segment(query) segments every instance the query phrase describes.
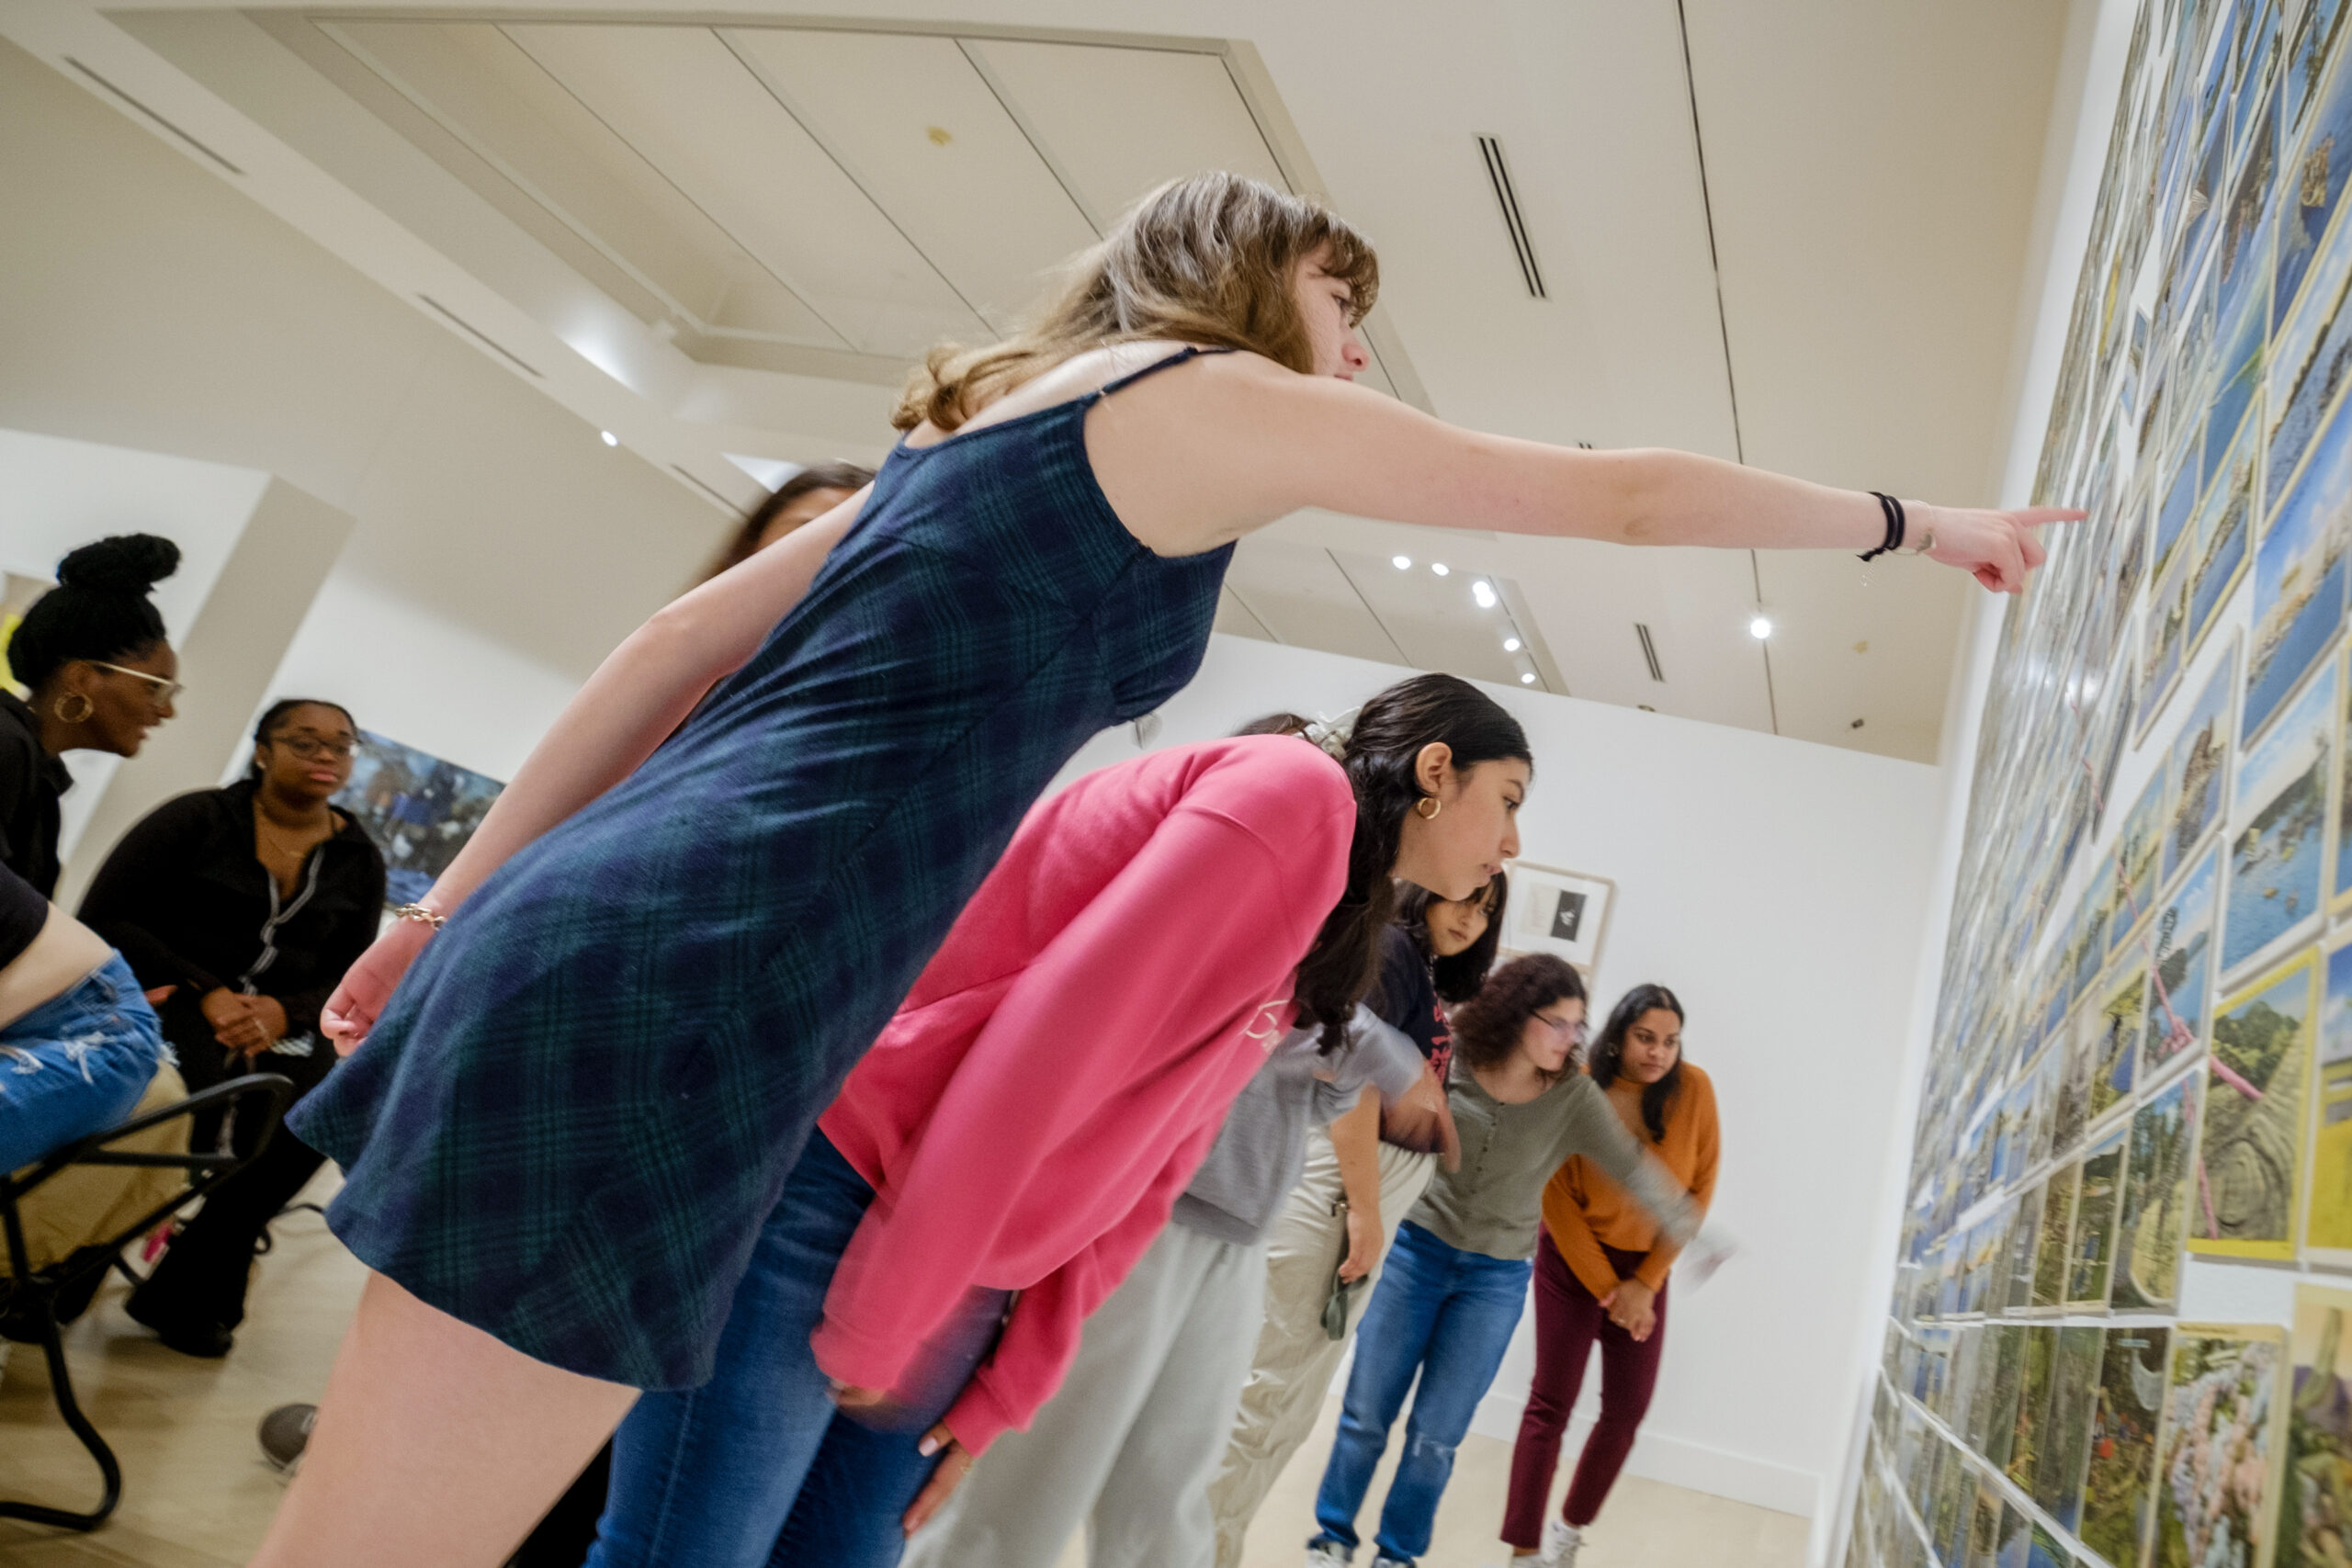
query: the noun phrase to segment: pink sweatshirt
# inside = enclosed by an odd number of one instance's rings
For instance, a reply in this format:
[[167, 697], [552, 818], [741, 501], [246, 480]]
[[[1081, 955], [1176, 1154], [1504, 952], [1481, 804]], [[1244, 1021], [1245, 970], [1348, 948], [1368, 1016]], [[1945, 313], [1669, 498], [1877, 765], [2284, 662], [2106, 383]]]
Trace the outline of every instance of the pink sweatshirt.
[[1022, 1292], [1001, 1340], [944, 1417], [960, 1442], [977, 1453], [1005, 1428], [1023, 1427], [1061, 1383], [1087, 1314], [1111, 1294], [1158, 1234], [1238, 1092], [1290, 1023], [1292, 974], [1343, 887], [1355, 806], [1343, 771], [1316, 747], [1292, 737], [1249, 737], [1171, 749], [1089, 774], [1034, 808], [885, 1032], [818, 1125], [877, 1192], [838, 1268], [812, 1347], [824, 1371], [845, 1383], [887, 1390], [973, 1286]]

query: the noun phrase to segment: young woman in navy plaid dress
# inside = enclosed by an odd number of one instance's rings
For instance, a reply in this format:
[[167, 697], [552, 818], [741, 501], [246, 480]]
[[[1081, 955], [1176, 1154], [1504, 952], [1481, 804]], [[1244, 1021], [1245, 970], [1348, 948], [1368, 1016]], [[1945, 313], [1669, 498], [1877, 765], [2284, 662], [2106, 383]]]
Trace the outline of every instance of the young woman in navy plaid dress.
[[[642, 1389], [692, 1388], [707, 1378], [731, 1292], [816, 1117], [880, 1030], [1037, 795], [1091, 734], [1159, 706], [1197, 668], [1233, 542], [1302, 506], [1409, 523], [1657, 544], [1865, 549], [1885, 532], [1878, 500], [1671, 451], [1584, 451], [1467, 432], [1350, 383], [1369, 360], [1355, 333], [1378, 285], [1371, 246], [1333, 214], [1238, 175], [1204, 175], [1160, 187], [1079, 259], [1034, 326], [992, 349], [934, 353], [896, 416], [906, 435], [867, 491], [662, 610], [617, 649], [554, 725], [434, 891], [367, 953], [331, 1004], [330, 1028], [355, 1055], [300, 1111], [294, 1131], [346, 1168], [334, 1227], [373, 1271], [322, 1402], [303, 1467], [255, 1561], [263, 1564], [495, 1564], [586, 1461]], [[2071, 513], [1910, 506], [1911, 527], [1934, 558], [2014, 592], [2043, 554], [2029, 530]]]

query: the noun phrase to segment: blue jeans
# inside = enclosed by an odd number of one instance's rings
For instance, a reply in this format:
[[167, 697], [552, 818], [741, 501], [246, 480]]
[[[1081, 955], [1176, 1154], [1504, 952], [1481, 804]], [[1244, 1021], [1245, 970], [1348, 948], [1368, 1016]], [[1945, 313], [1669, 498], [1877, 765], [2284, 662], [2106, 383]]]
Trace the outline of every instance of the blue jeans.
[[1526, 1299], [1532, 1264], [1454, 1248], [1419, 1226], [1402, 1224], [1359, 1329], [1340, 1422], [1315, 1507], [1320, 1531], [1310, 1544], [1333, 1544], [1351, 1555], [1359, 1543], [1354, 1521], [1416, 1373], [1420, 1375], [1401, 1458], [1385, 1500], [1377, 1542], [1382, 1557], [1409, 1564], [1429, 1549], [1436, 1510], [1453, 1467], [1455, 1452], [1503, 1358]]
[[129, 1117], [165, 1055], [157, 1020], [127, 963], [117, 953], [73, 987], [0, 1030], [0, 1175], [30, 1165], [63, 1145], [115, 1125]]
[[977, 1292], [923, 1356], [920, 1390], [901, 1390], [899, 1414], [885, 1429], [838, 1412], [809, 1346], [836, 1267], [872, 1200], [873, 1190], [820, 1132], [812, 1134], [758, 1241], [749, 1269], [736, 1290], [710, 1382], [692, 1391], [649, 1393], [640, 1398], [614, 1437], [610, 1495], [587, 1568], [863, 1568], [897, 1563], [905, 1544], [899, 1520], [938, 1462], [917, 1453], [917, 1443], [953, 1401], [994, 1340], [1008, 1297], [1000, 1292]]

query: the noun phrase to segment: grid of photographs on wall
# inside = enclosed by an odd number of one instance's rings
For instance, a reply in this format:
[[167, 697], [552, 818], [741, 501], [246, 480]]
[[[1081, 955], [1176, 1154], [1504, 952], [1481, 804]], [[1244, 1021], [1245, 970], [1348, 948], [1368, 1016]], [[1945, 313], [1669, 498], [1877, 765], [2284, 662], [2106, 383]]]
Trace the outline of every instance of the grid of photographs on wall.
[[[1890, 1309], [1844, 1544], [1849, 1568], [2315, 1568], [2352, 1562], [2352, 670], [2346, 649], [2352, 508], [2352, 161], [2351, 0], [2143, 0], [2133, 25], [2033, 499], [2087, 509], [2086, 523], [2050, 531], [2051, 561], [2006, 617], [1986, 699]], [[2248, 1268], [2296, 1270], [2291, 1322], [2183, 1321], [2184, 1288]]]

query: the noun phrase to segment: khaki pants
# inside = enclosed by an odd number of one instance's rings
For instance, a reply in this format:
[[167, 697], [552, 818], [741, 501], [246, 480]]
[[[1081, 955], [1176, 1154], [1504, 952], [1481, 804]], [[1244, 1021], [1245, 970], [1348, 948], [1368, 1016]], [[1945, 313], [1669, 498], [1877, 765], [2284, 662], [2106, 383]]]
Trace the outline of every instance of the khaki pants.
[[[1312, 1429], [1347, 1344], [1327, 1337], [1320, 1320], [1332, 1276], [1347, 1244], [1344, 1219], [1332, 1211], [1342, 1190], [1335, 1151], [1324, 1128], [1309, 1132], [1305, 1176], [1289, 1196], [1268, 1237], [1265, 1314], [1234, 1430], [1209, 1493], [1216, 1526], [1217, 1568], [1238, 1568], [1250, 1525], [1278, 1475]], [[1417, 1202], [1435, 1171], [1435, 1156], [1382, 1145], [1379, 1149], [1384, 1258], [1403, 1215]], [[1377, 1264], [1364, 1286], [1351, 1292], [1350, 1334], [1360, 1319], [1380, 1269]]]
[[1049, 1568], [1083, 1526], [1090, 1568], [1207, 1568], [1214, 1551], [1206, 1487], [1230, 1427], [1264, 1275], [1261, 1247], [1224, 1241], [1170, 1223], [1114, 1293], [1087, 1320], [1077, 1355], [1059, 1390], [1025, 1429], [1000, 1435], [940, 1514], [910, 1540], [903, 1568]]

